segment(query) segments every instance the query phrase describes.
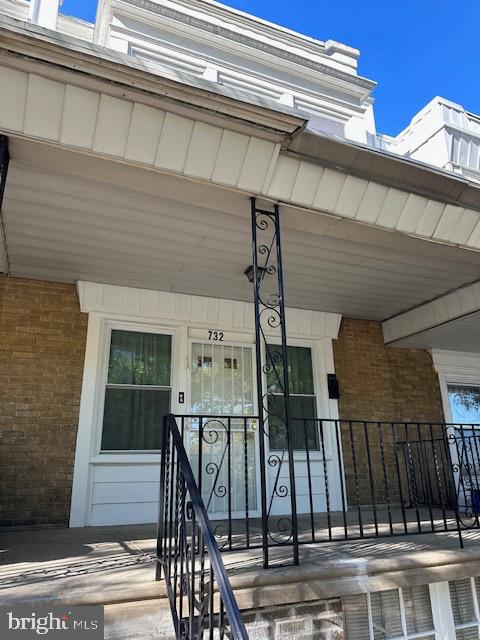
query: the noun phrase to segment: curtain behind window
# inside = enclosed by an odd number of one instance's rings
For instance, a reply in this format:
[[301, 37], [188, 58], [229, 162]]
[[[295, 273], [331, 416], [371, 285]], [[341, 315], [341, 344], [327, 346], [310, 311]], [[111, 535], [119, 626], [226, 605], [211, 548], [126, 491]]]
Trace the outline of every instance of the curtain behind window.
[[101, 446], [102, 450], [158, 450], [161, 446], [161, 437], [163, 418], [170, 410], [171, 340], [171, 336], [149, 333], [114, 330], [111, 335], [111, 341]]

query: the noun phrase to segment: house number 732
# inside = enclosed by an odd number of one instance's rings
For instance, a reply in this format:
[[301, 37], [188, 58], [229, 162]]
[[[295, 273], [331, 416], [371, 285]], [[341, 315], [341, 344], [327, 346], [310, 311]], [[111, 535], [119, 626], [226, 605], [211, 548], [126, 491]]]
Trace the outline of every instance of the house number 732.
[[223, 341], [224, 337], [224, 333], [220, 331], [215, 331], [209, 330], [208, 333], [208, 337], [209, 341]]

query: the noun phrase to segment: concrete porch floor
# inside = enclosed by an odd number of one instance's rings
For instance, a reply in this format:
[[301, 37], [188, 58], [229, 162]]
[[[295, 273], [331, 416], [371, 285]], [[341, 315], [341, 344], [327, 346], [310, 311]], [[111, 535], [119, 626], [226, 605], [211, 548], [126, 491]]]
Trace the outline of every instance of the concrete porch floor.
[[[171, 623], [163, 582], [154, 583], [155, 525], [125, 525], [121, 526], [10, 531], [0, 533], [0, 600], [3, 605], [39, 602], [52, 605], [105, 604], [106, 638], [172, 638]], [[362, 592], [480, 575], [480, 530], [464, 532], [465, 549], [460, 550], [456, 532], [404, 536], [347, 542], [343, 541], [300, 546], [301, 567], [277, 566], [268, 570], [261, 569], [261, 550], [223, 552], [223, 556], [239, 605], [244, 610], [313, 600]], [[273, 564], [283, 564], [288, 557], [288, 548], [272, 549]]]

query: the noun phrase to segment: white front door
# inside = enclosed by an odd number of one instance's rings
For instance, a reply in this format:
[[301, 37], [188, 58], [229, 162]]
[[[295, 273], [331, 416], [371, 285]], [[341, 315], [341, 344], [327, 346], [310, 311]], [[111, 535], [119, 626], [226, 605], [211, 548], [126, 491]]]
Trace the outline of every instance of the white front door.
[[190, 373], [189, 406], [191, 415], [204, 417], [190, 420], [186, 432], [189, 454], [197, 480], [201, 485], [202, 496], [208, 511], [212, 518], [230, 517], [234, 518], [255, 517], [259, 515], [258, 465], [256, 420], [248, 417], [256, 415], [253, 352], [253, 346], [226, 344], [222, 341], [208, 343], [193, 341], [190, 345], [189, 367]]

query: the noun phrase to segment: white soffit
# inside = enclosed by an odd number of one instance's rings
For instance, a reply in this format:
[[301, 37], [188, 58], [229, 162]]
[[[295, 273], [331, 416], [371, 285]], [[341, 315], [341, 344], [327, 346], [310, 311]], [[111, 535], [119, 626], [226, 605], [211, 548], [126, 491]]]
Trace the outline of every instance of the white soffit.
[[[190, 295], [89, 282], [79, 281], [77, 285], [81, 311], [87, 313], [99, 313], [112, 316], [126, 316], [138, 319], [192, 324], [196, 326], [217, 327], [228, 330], [254, 331], [254, 311], [253, 304], [247, 302]], [[310, 339], [337, 338], [341, 320], [340, 314], [300, 309], [286, 308], [286, 320], [289, 334], [293, 337]], [[276, 335], [273, 330], [270, 335]]]
[[[11, 137], [10, 144], [11, 159], [3, 210], [11, 275], [73, 282], [77, 280], [92, 281], [132, 287], [247, 301], [251, 300], [251, 288], [243, 273], [251, 261], [250, 203], [247, 194], [174, 176]], [[281, 209], [283, 252], [288, 300], [291, 307], [325, 311], [379, 320], [392, 316], [477, 279], [480, 265], [480, 253], [432, 243], [343, 219], [283, 205]]]
[[0, 106], [0, 131], [81, 151], [220, 185], [284, 202], [414, 236], [480, 250], [480, 212], [436, 201], [315, 164], [280, 152], [280, 144], [254, 135], [249, 135], [164, 111], [142, 103], [116, 97], [7, 67], [0, 67], [0, 85], [3, 91]]
[[396, 347], [447, 350], [452, 353], [462, 352], [475, 354], [475, 359], [478, 365], [480, 365], [480, 310], [466, 316], [455, 319], [446, 323], [424, 331], [393, 343], [389, 346]]
[[415, 346], [445, 348], [480, 351], [480, 281], [456, 290], [392, 318], [382, 323], [385, 343], [400, 346]]

